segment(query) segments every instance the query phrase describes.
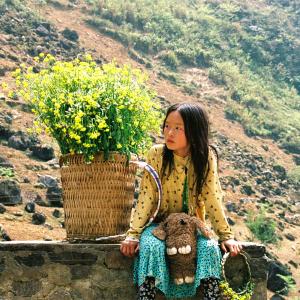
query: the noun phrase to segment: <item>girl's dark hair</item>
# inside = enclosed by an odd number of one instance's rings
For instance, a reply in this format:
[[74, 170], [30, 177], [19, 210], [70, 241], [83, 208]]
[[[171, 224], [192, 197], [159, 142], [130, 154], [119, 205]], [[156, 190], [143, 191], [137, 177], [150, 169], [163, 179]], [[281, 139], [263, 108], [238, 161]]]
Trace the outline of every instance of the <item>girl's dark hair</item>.
[[[168, 116], [171, 112], [178, 111], [180, 114], [184, 122], [185, 135], [190, 148], [191, 161], [193, 165], [196, 176], [193, 186], [196, 186], [196, 192], [197, 198], [200, 194], [209, 170], [208, 156], [209, 146], [208, 136], [209, 134], [209, 123], [207, 114], [203, 108], [203, 107], [195, 103], [179, 103], [170, 106], [167, 111], [163, 124], [163, 128], [165, 127], [165, 123]], [[163, 160], [161, 177], [169, 176], [171, 171], [174, 166], [174, 162], [173, 151], [168, 149], [166, 145], [164, 145], [163, 152]], [[168, 174], [165, 173], [168, 168]]]

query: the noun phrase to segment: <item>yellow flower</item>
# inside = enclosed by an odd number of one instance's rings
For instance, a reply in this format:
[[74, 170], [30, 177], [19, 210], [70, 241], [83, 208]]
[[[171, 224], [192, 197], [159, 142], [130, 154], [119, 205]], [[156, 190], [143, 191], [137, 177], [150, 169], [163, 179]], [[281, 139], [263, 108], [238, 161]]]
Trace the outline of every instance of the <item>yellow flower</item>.
[[98, 126], [99, 129], [102, 129], [108, 127], [107, 122], [106, 124], [105, 120], [102, 119], [99, 123]]
[[118, 149], [122, 148], [122, 144], [118, 143], [117, 145], [117, 149]]
[[92, 139], [97, 139], [100, 135], [100, 133], [98, 132], [91, 132], [93, 133], [89, 133], [88, 136]]
[[4, 82], [0, 85], [2, 85], [3, 90], [7, 90], [8, 88], [8, 87], [7, 83]]

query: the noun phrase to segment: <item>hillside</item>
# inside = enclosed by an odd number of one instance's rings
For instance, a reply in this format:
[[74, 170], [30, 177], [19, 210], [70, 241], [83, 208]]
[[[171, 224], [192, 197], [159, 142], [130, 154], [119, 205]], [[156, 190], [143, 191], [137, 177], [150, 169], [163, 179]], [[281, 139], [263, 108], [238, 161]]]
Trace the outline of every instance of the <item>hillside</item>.
[[[257, 214], [263, 210], [264, 216], [270, 225], [273, 220], [278, 238], [277, 244], [268, 243], [267, 247], [270, 254], [288, 268], [296, 280], [297, 288], [289, 292], [288, 300], [299, 295], [300, 277], [299, 265], [300, 247], [299, 237], [300, 216], [299, 203], [299, 186], [288, 177], [289, 172], [296, 168], [295, 159], [298, 155], [297, 151], [290, 153], [281, 149], [283, 145], [271, 139], [251, 134], [246, 135], [243, 119], [235, 120], [228, 118], [228, 99], [232, 97], [233, 90], [227, 83], [217, 84], [210, 71], [205, 65], [180, 63], [173, 69], [162, 63], [164, 58], [156, 53], [143, 54], [126, 42], [120, 43], [120, 38], [107, 29], [117, 29], [122, 26], [114, 22], [102, 24], [98, 19], [109, 20], [103, 14], [109, 15], [110, 7], [103, 7], [100, 14], [94, 6], [81, 1], [28, 1], [24, 5], [17, 1], [0, 1], [0, 69], [1, 81], [13, 85], [10, 73], [23, 62], [27, 64], [33, 64], [33, 57], [42, 52], [51, 53], [62, 59], [71, 59], [83, 52], [89, 52], [99, 64], [115, 59], [120, 64], [128, 63], [147, 72], [150, 78], [149, 84], [157, 91], [158, 99], [165, 107], [170, 103], [185, 101], [194, 101], [203, 103], [209, 112], [212, 128], [212, 140], [218, 146], [221, 155], [220, 170], [221, 181], [225, 194], [224, 203], [236, 237], [241, 240], [259, 241], [251, 232], [244, 222], [251, 219], [251, 211]], [[12, 240], [44, 239], [64, 239], [63, 212], [61, 205], [60, 174], [57, 160], [60, 154], [58, 145], [44, 133], [35, 138], [27, 132], [26, 128], [31, 128], [34, 118], [23, 99], [3, 89], [0, 93], [0, 171], [1, 180], [5, 180], [9, 177], [18, 184], [22, 198], [22, 204], [11, 206], [5, 205], [6, 211], [0, 214], [1, 227]], [[29, 202], [36, 202], [36, 211], [44, 213], [47, 218], [43, 225], [32, 225], [32, 213], [24, 211], [24, 206]], [[295, 117], [279, 116], [288, 120], [294, 126], [292, 132], [296, 139], [298, 129], [293, 120], [299, 121], [298, 110], [287, 103], [287, 109]], [[57, 184], [48, 177], [41, 178], [44, 174], [58, 179]], [[140, 32], [140, 38], [147, 36]], [[293, 87], [297, 89], [296, 78]], [[272, 120], [273, 116], [268, 116], [267, 120]], [[92, 16], [97, 22], [91, 22]], [[264, 106], [263, 111], [270, 110]], [[116, 5], [115, 1], [107, 2]], [[272, 1], [273, 5], [281, 5]], [[133, 27], [132, 32], [138, 29]], [[39, 156], [42, 151], [45, 155]]]

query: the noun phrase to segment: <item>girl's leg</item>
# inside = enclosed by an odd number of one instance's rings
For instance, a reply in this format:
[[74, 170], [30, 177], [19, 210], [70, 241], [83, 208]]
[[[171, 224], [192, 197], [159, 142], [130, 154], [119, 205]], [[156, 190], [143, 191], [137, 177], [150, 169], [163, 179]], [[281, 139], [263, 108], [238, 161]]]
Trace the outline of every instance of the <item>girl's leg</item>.
[[203, 289], [204, 295], [203, 300], [220, 300], [220, 294], [219, 283], [219, 279], [218, 279], [211, 277], [210, 278], [206, 278], [201, 280], [201, 284], [203, 285]]
[[155, 278], [153, 277], [146, 277], [145, 281], [144, 282], [140, 287], [139, 285], [138, 296], [137, 300], [154, 300], [155, 298], [156, 293], [155, 282]]

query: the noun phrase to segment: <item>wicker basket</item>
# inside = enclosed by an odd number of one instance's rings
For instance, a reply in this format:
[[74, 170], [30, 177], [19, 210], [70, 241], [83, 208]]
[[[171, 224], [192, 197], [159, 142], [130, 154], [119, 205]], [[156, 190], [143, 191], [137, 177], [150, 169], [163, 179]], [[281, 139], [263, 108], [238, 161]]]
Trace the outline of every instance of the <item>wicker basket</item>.
[[[62, 185], [63, 189], [63, 199], [65, 215], [65, 226], [68, 240], [93, 240], [102, 236], [112, 236], [121, 234], [128, 230], [130, 214], [134, 196], [135, 178], [137, 167], [135, 164], [129, 164], [125, 155], [121, 155], [117, 153], [111, 153], [109, 159], [105, 162], [103, 153], [99, 153], [91, 163], [85, 163], [83, 155], [63, 155], [60, 160]], [[135, 156], [131, 159], [136, 160]]]

